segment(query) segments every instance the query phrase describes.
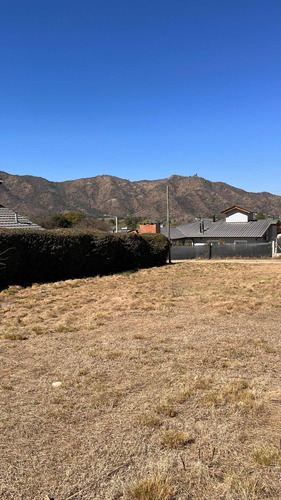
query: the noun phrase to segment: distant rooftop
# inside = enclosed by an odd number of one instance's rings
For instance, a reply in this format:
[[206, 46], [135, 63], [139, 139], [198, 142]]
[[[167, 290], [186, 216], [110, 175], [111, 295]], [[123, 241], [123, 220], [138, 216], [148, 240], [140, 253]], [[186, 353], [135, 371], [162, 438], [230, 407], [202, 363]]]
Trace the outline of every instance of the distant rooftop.
[[220, 213], [223, 214], [227, 214], [227, 213], [236, 209], [236, 210], [244, 212], [249, 214], [252, 213], [258, 213], [255, 211], [251, 210], [247, 208], [243, 208], [239, 206], [233, 206], [229, 208], [228, 208]]
[[[212, 222], [208, 220], [192, 222], [192, 223], [181, 225], [171, 229], [171, 239], [194, 238], [202, 238], [206, 239], [215, 238], [252, 237], [257, 238], [262, 237], [270, 226], [278, 224], [278, 220], [266, 219], [255, 220], [244, 223], [228, 223], [224, 221], [220, 221]], [[167, 235], [167, 227], [161, 229], [161, 233]], [[202, 232], [202, 223], [203, 221], [204, 232]]]
[[32, 222], [28, 219], [15, 212], [0, 205], [0, 229], [24, 229], [43, 230], [42, 227]]

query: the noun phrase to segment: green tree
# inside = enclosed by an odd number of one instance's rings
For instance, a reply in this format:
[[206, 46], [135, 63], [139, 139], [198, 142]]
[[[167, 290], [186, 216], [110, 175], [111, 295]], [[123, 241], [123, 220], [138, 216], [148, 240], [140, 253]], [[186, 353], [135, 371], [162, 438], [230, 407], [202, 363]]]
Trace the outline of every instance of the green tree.
[[124, 220], [124, 224], [126, 225], [129, 230], [135, 229], [139, 227], [140, 222], [142, 222], [142, 218], [141, 217], [133, 216], [126, 216]]
[[256, 218], [257, 220], [264, 219], [267, 217], [261, 212], [260, 212], [256, 214]]
[[54, 215], [48, 214], [50, 215], [41, 215], [35, 218], [34, 221], [35, 222], [39, 225], [45, 229], [53, 229], [62, 227], [63, 228], [71, 227], [72, 225], [65, 217], [64, 215], [60, 214], [52, 214]]
[[63, 214], [66, 219], [70, 222], [72, 226], [74, 226], [86, 217], [85, 216], [82, 212], [77, 212], [71, 211]]
[[54, 214], [50, 219], [51, 227], [56, 228], [65, 228], [72, 227], [72, 223], [63, 215], [59, 214]]
[[75, 227], [81, 229], [91, 229], [104, 231], [109, 232], [111, 228], [110, 224], [105, 221], [104, 219], [92, 217], [83, 217], [85, 218], [81, 218], [79, 222], [77, 223]]

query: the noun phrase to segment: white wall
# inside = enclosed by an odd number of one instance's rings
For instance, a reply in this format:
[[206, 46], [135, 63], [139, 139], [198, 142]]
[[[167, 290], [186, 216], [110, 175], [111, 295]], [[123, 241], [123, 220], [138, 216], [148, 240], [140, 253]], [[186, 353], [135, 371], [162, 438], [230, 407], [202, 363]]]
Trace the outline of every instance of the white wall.
[[234, 211], [227, 213], [226, 216], [226, 222], [248, 222], [248, 214], [242, 212]]

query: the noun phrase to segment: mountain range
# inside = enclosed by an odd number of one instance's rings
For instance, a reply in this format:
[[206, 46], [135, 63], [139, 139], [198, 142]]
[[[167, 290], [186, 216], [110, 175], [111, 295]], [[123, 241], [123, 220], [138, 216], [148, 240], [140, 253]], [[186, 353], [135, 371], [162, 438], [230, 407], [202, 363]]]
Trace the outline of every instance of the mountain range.
[[133, 216], [163, 220], [166, 216], [166, 187], [169, 186], [170, 209], [172, 219], [183, 221], [198, 216], [212, 216], [233, 205], [237, 205], [270, 215], [281, 215], [281, 196], [274, 195], [267, 192], [254, 193], [245, 191], [222, 182], [212, 182], [195, 175], [189, 177], [174, 175], [166, 179], [154, 180], [131, 181], [113, 176], [104, 175], [61, 182], [52, 182], [40, 177], [12, 175], [5, 172], [0, 172], [0, 178], [3, 182], [0, 188], [0, 204], [30, 218], [68, 211], [82, 211], [85, 215], [97, 217], [102, 215]]

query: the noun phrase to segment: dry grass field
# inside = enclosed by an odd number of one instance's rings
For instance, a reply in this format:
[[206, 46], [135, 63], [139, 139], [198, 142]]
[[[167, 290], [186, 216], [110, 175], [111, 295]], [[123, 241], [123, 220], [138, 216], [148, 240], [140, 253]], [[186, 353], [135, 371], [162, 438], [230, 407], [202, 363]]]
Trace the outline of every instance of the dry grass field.
[[280, 366], [280, 330], [281, 308], [280, 292], [281, 260], [250, 261], [191, 261], [131, 273], [33, 286], [29, 288], [12, 287], [0, 293], [1, 327], [0, 331], [1, 361], [0, 497], [6, 500], [42, 500], [48, 497], [57, 500], [220, 500], [281, 499], [281, 478], [280, 419], [281, 407]]

